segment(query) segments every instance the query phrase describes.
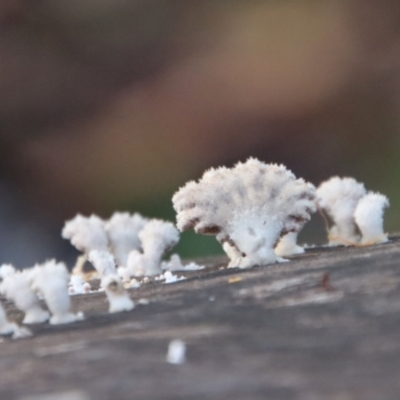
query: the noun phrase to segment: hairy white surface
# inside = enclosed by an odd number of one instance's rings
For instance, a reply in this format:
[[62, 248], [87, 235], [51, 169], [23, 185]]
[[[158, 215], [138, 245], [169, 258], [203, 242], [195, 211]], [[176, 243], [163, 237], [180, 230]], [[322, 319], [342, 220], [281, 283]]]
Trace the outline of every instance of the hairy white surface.
[[355, 221], [358, 226], [362, 236], [361, 244], [365, 245], [382, 243], [388, 241], [387, 235], [384, 233], [383, 220], [384, 209], [389, 206], [389, 201], [387, 197], [381, 194], [371, 192], [362, 198], [358, 203], [354, 213]]
[[298, 254], [302, 254], [305, 251], [303, 247], [297, 244], [298, 232], [289, 232], [289, 233], [283, 236], [279, 241], [276, 247], [275, 248], [275, 254], [281, 257], [285, 257]]
[[128, 267], [118, 267], [117, 269], [117, 273], [120, 278], [121, 278], [123, 282], [130, 282], [131, 278], [131, 275]]
[[317, 190], [317, 200], [320, 208], [326, 211], [334, 224], [330, 230], [329, 241], [330, 245], [350, 245], [359, 242], [360, 238], [358, 234], [354, 216], [355, 210], [360, 199], [366, 195], [366, 190], [363, 184], [358, 182], [353, 178], [345, 177], [347, 178], [334, 177], [320, 184]]
[[201, 179], [197, 182], [191, 181], [177, 191], [173, 197], [173, 204], [177, 214], [177, 227], [183, 231], [193, 228], [197, 233], [216, 235], [218, 240], [223, 243], [224, 248], [231, 260], [230, 266], [248, 267], [258, 264], [264, 264], [279, 261], [273, 249], [280, 236], [285, 233], [299, 231], [310, 218], [312, 213], [316, 211], [315, 196], [315, 187], [302, 179], [298, 179], [282, 165], [266, 164], [251, 157], [247, 162], [238, 164], [231, 169], [223, 167], [206, 171]]
[[32, 289], [42, 295], [52, 315], [50, 319], [50, 324], [63, 324], [72, 322], [83, 319], [83, 313], [74, 314], [70, 312], [71, 301], [68, 291], [68, 286], [70, 279], [68, 271], [64, 263], [57, 263], [54, 259], [41, 265], [38, 265], [29, 271], [29, 277]]
[[28, 269], [23, 271], [19, 271], [5, 277], [0, 285], [0, 292], [11, 301], [13, 301], [17, 308], [25, 313], [23, 321], [24, 324], [32, 324], [45, 322], [50, 318], [50, 314], [40, 306], [39, 299], [35, 291], [31, 288]]
[[108, 275], [112, 275], [117, 274], [117, 271], [114, 256], [108, 251], [104, 251], [94, 250], [89, 253], [88, 258], [101, 277]]
[[89, 293], [91, 289], [91, 285], [89, 283], [84, 281], [81, 276], [75, 275], [71, 275], [68, 290], [69, 294], [72, 295], [80, 294]]
[[186, 278], [181, 276], [182, 277], [177, 277], [179, 276], [175, 275], [170, 271], [166, 271], [159, 277], [161, 277], [166, 280], [165, 281], [164, 283], [168, 284], [177, 282], [183, 280], [187, 279]]
[[139, 233], [144, 227], [149, 220], [137, 213], [133, 214], [127, 213], [115, 212], [107, 222], [106, 220], [105, 228], [108, 235], [111, 249], [116, 259], [117, 265], [126, 267], [129, 253], [133, 250], [141, 250], [141, 242], [139, 238]]
[[16, 270], [14, 266], [10, 264], [2, 264], [0, 267], [0, 278], [3, 279], [7, 277], [16, 273]]
[[156, 219], [151, 219], [146, 225], [139, 234], [139, 237], [142, 243], [143, 253], [152, 258], [161, 261], [162, 256], [179, 242], [179, 233], [175, 226], [170, 222]]
[[102, 278], [101, 283], [101, 287], [105, 290], [109, 304], [109, 312], [114, 313], [133, 310], [134, 306], [134, 302], [130, 298], [128, 292], [124, 288], [121, 280], [118, 275], [114, 274], [115, 275], [107, 275]]
[[80, 251], [87, 254], [92, 250], [108, 250], [108, 238], [105, 229], [105, 225], [104, 221], [94, 214], [89, 217], [85, 217], [79, 214], [74, 218], [66, 222], [62, 231], [62, 237], [71, 241], [71, 244], [77, 248]]
[[176, 271], [191, 271], [204, 269], [204, 266], [199, 265], [193, 262], [189, 263], [190, 264], [183, 265], [182, 261], [179, 255], [177, 254], [172, 254], [169, 261], [163, 262], [162, 261], [161, 266], [163, 270]]
[[173, 247], [179, 242], [179, 232], [171, 222], [164, 221], [156, 219], [151, 219], [138, 235], [141, 241], [143, 252], [141, 252], [134, 250], [129, 253], [127, 266], [132, 276], [153, 276], [162, 273], [161, 262], [162, 264], [162, 257]]

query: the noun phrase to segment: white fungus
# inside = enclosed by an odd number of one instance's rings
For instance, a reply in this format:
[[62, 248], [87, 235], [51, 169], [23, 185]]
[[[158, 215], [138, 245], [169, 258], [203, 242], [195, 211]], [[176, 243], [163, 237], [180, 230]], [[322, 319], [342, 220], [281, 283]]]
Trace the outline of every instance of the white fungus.
[[64, 263], [58, 263], [54, 260], [50, 260], [42, 265], [38, 265], [29, 271], [29, 277], [32, 289], [42, 295], [46, 303], [48, 308], [52, 315], [50, 319], [50, 324], [64, 324], [83, 319], [83, 313], [74, 314], [70, 312], [71, 302], [68, 290], [68, 286], [70, 279], [68, 271]]
[[384, 209], [390, 205], [387, 197], [378, 193], [369, 193], [361, 199], [358, 203], [354, 213], [355, 221], [362, 235], [361, 242], [362, 245], [369, 245], [387, 242], [388, 240], [387, 236], [384, 232], [383, 225], [383, 217]]
[[14, 266], [10, 264], [2, 264], [0, 267], [0, 278], [3, 279], [8, 276], [16, 273], [16, 270]]
[[289, 232], [298, 232], [316, 210], [314, 185], [297, 178], [282, 165], [266, 164], [250, 157], [246, 163], [239, 163], [232, 169], [223, 167], [207, 171], [198, 182], [189, 182], [173, 196], [173, 204], [177, 214], [177, 226], [182, 231], [193, 228], [197, 233], [215, 235], [222, 244], [231, 261], [229, 266], [237, 266], [243, 268], [280, 261], [274, 251], [274, 247], [281, 236]]
[[388, 239], [383, 229], [383, 219], [384, 209], [389, 206], [389, 202], [386, 196], [378, 193], [367, 192], [363, 184], [358, 182], [352, 178], [345, 178], [333, 177], [329, 181], [323, 182], [317, 190], [318, 203], [321, 208], [326, 211], [334, 223], [329, 232], [329, 245], [369, 245], [386, 242]]
[[109, 302], [109, 312], [113, 313], [132, 310], [134, 307], [134, 303], [130, 298], [128, 293], [124, 287], [121, 279], [118, 275], [114, 258], [112, 254], [106, 251], [100, 251], [94, 250], [89, 253], [89, 259], [102, 277], [100, 286], [105, 290], [107, 298]]
[[109, 302], [109, 312], [114, 313], [133, 310], [134, 306], [134, 302], [130, 298], [128, 293], [123, 286], [122, 282], [119, 276], [110, 274], [103, 277], [101, 281], [101, 287], [105, 290], [107, 298]]
[[109, 251], [91, 250], [88, 256], [89, 260], [100, 275], [102, 277], [108, 275], [113, 275], [117, 273], [117, 271], [114, 257]]
[[69, 239], [74, 246], [83, 253], [87, 253], [92, 250], [108, 250], [108, 239], [106, 234], [104, 221], [94, 214], [89, 217], [85, 217], [79, 214], [74, 218], [66, 222], [62, 231], [62, 237], [65, 239]]
[[297, 242], [298, 232], [289, 232], [289, 233], [283, 236], [279, 241], [276, 247], [275, 246], [275, 251], [276, 255], [280, 257], [284, 257], [304, 253], [305, 251], [303, 247], [298, 245]]
[[177, 340], [173, 340], [169, 343], [168, 350], [166, 357], [166, 361], [171, 364], [180, 365], [185, 363], [186, 359], [186, 347], [185, 343], [181, 340], [175, 339]]
[[165, 282], [164, 283], [168, 284], [173, 283], [186, 279], [185, 277], [179, 277], [176, 275], [174, 275], [171, 271], [167, 271], [162, 275], [161, 276], [164, 280], [165, 278]]
[[42, 323], [46, 321], [50, 318], [49, 312], [42, 309], [40, 305], [38, 296], [37, 295], [30, 285], [29, 270], [22, 271], [19, 271], [5, 277], [0, 285], [0, 292], [6, 297], [15, 303], [16, 307], [25, 313], [23, 321], [24, 324], [29, 324]]
[[178, 254], [172, 254], [169, 261], [166, 261], [161, 263], [161, 267], [163, 270], [176, 271], [192, 271], [204, 269], [204, 266], [199, 265], [193, 262], [189, 263], [190, 264], [183, 265], [182, 261]]
[[120, 278], [121, 278], [123, 282], [129, 282], [131, 279], [131, 275], [128, 267], [118, 267], [117, 269], [117, 273]]
[[72, 295], [80, 294], [89, 293], [91, 289], [91, 285], [87, 282], [84, 281], [81, 276], [76, 275], [72, 275], [70, 279], [68, 290], [69, 294]]
[[319, 207], [326, 212], [333, 221], [333, 225], [329, 232], [329, 245], [351, 245], [357, 243], [360, 239], [355, 221], [354, 214], [355, 210], [360, 199], [366, 195], [366, 190], [363, 184], [358, 182], [353, 178], [346, 178], [334, 177], [324, 182], [317, 188], [317, 199]]
[[138, 235], [141, 241], [143, 252], [141, 252], [134, 250], [129, 254], [127, 265], [132, 276], [153, 276], [162, 273], [161, 263], [162, 261], [162, 257], [173, 247], [179, 242], [179, 232], [171, 222], [164, 221], [156, 219], [151, 219]]
[[109, 238], [110, 248], [116, 259], [117, 265], [126, 267], [129, 253], [133, 250], [141, 250], [141, 243], [139, 237], [139, 233], [144, 227], [148, 220], [137, 213], [133, 214], [127, 213], [115, 212], [107, 222], [106, 220], [105, 228]]
[[32, 332], [28, 329], [27, 328], [18, 326], [16, 323], [10, 322], [7, 318], [5, 311], [2, 305], [0, 303], [0, 335], [12, 335], [12, 339], [17, 339], [24, 338], [32, 336]]

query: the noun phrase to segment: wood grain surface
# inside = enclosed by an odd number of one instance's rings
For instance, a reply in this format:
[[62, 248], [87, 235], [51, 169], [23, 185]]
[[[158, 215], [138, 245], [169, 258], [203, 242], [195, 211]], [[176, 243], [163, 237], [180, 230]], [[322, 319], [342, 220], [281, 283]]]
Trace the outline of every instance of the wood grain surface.
[[[151, 281], [130, 292], [137, 305], [131, 313], [107, 314], [107, 304], [104, 293], [73, 296], [74, 309], [84, 311], [87, 320], [64, 326], [37, 325], [32, 338], [16, 341], [4, 337], [0, 344], [0, 398], [31, 400], [43, 399], [78, 400], [98, 399], [173, 400], [215, 399], [244, 400], [260, 399], [277, 400], [399, 400], [400, 394], [400, 238], [393, 236], [388, 244], [361, 248], [314, 248], [286, 263], [253, 268], [248, 270], [226, 269], [226, 258], [200, 260], [209, 268], [199, 271], [181, 273], [188, 279], [172, 284]], [[187, 344], [186, 363], [182, 365], [170, 365], [165, 360], [168, 344], [172, 339], [181, 339]], [[21, 315], [10, 302], [2, 301], [12, 319], [21, 320]]]

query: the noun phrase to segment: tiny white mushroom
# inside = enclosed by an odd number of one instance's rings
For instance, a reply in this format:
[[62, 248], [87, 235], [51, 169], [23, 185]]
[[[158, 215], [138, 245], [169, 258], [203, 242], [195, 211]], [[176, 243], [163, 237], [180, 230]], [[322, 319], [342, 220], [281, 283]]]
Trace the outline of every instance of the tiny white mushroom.
[[118, 276], [114, 258], [110, 252], [94, 250], [89, 253], [89, 259], [102, 277], [101, 282], [101, 288], [105, 290], [107, 298], [109, 302], [109, 312], [113, 313], [132, 310], [134, 307], [134, 303], [130, 298], [128, 293], [124, 287], [120, 276]]
[[137, 213], [133, 214], [127, 213], [115, 212], [107, 222], [106, 220], [105, 228], [109, 238], [111, 250], [116, 259], [117, 265], [126, 267], [129, 253], [133, 250], [141, 250], [141, 243], [138, 235], [145, 225], [148, 220]]
[[70, 240], [71, 244], [76, 247], [79, 251], [84, 252], [83, 256], [79, 256], [73, 271], [80, 273], [85, 262], [86, 262], [88, 254], [91, 250], [108, 250], [108, 238], [105, 229], [105, 224], [103, 220], [96, 215], [92, 215], [89, 217], [85, 217], [79, 214], [72, 219], [68, 221], [66, 221], [62, 231], [62, 238]]
[[383, 219], [384, 209], [390, 205], [387, 197], [378, 193], [369, 193], [361, 199], [358, 203], [354, 213], [356, 223], [362, 235], [361, 244], [368, 245], [387, 242], [388, 240], [387, 236], [384, 232], [383, 225]]
[[151, 219], [145, 226], [139, 234], [143, 250], [143, 253], [136, 250], [131, 251], [128, 257], [127, 266], [132, 276], [154, 276], [162, 273], [162, 258], [165, 254], [169, 250], [179, 242], [179, 232], [171, 222], [155, 219]]
[[355, 210], [360, 199], [365, 196], [366, 192], [364, 185], [353, 178], [346, 178], [334, 177], [320, 184], [317, 190], [317, 200], [320, 208], [326, 211], [329, 216], [333, 221], [334, 225], [331, 228], [329, 234], [329, 245], [352, 245], [358, 243], [360, 239], [355, 222], [354, 215]]
[[70, 323], [84, 318], [82, 313], [75, 314], [70, 312], [71, 302], [68, 290], [68, 286], [70, 278], [68, 271], [64, 263], [58, 263], [54, 260], [50, 260], [42, 265], [38, 265], [29, 271], [29, 277], [32, 289], [41, 294], [46, 302], [48, 308], [52, 315], [50, 319], [50, 324], [56, 325]]
[[114, 313], [133, 310], [134, 306], [134, 303], [129, 296], [128, 292], [124, 288], [120, 278], [118, 275], [107, 275], [102, 278], [101, 283], [101, 287], [105, 290], [109, 303], [109, 312]]
[[23, 321], [24, 324], [32, 324], [46, 322], [50, 317], [49, 312], [42, 309], [40, 305], [38, 296], [30, 286], [29, 271], [23, 270], [7, 276], [5, 277], [0, 285], [0, 292], [6, 297], [15, 303], [16, 307], [25, 313]]

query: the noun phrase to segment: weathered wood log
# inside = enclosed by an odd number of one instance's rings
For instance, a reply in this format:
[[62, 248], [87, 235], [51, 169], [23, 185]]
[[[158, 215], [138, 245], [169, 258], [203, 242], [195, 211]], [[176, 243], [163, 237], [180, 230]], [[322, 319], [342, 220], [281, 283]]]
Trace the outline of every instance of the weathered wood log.
[[[205, 260], [208, 269], [183, 273], [188, 279], [172, 284], [151, 281], [130, 293], [137, 305], [131, 313], [107, 314], [107, 302], [103, 293], [73, 296], [74, 309], [85, 311], [87, 320], [64, 326], [40, 325], [33, 328], [34, 338], [14, 341], [5, 337], [0, 345], [0, 399], [147, 399], [212, 399], [247, 400], [251, 399], [286, 400], [340, 399], [387, 400], [400, 398], [400, 237], [392, 237], [391, 242], [382, 245], [362, 248], [314, 248], [286, 263], [257, 267], [247, 270], [227, 269], [224, 257]], [[182, 365], [170, 365], [165, 360], [168, 344], [171, 339], [181, 339], [187, 344], [187, 362]], [[18, 320], [22, 315], [9, 303], [5, 302], [9, 315]], [[139, 299], [148, 299], [149, 305], [140, 304]]]

